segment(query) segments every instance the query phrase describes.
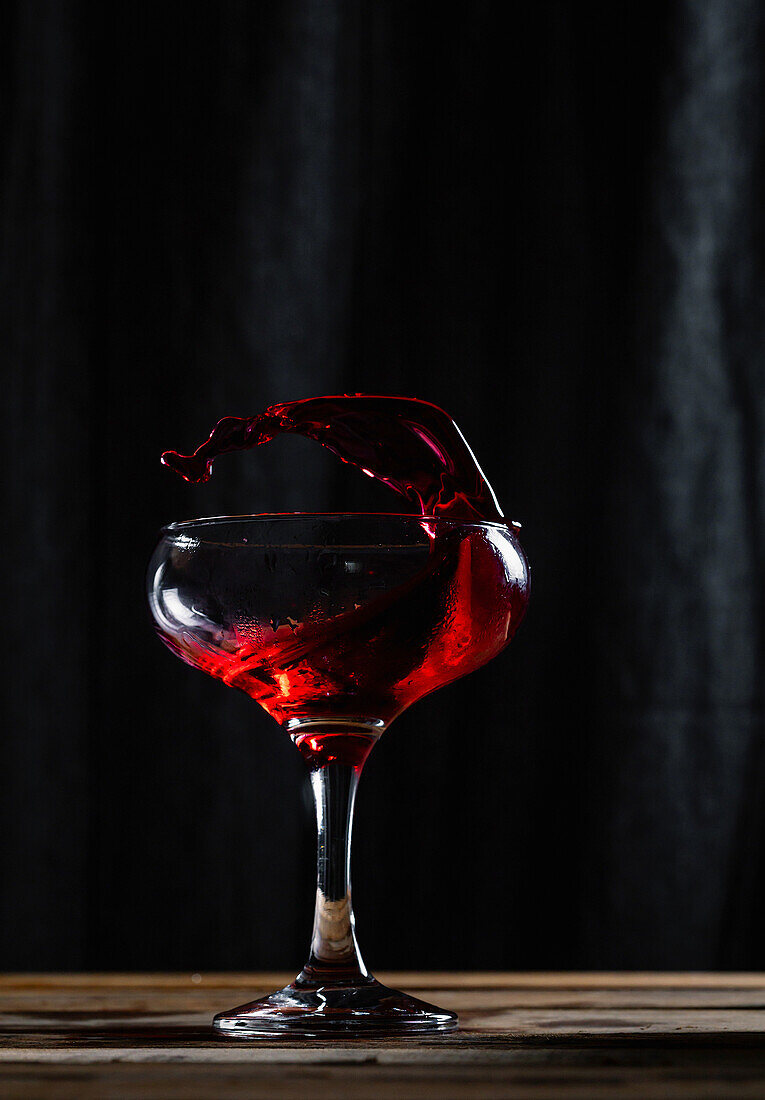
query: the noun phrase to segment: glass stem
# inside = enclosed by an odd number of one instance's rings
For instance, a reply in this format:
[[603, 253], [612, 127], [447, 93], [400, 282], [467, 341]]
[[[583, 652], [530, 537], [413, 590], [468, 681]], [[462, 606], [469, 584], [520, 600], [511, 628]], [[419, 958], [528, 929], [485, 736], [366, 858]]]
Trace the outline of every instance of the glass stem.
[[368, 982], [370, 978], [360, 955], [355, 936], [355, 925], [351, 899], [350, 872], [351, 838], [354, 803], [361, 767], [335, 761], [311, 769], [311, 778], [316, 810], [318, 832], [316, 904], [310, 958], [298, 979], [298, 984], [331, 984], [352, 985]]

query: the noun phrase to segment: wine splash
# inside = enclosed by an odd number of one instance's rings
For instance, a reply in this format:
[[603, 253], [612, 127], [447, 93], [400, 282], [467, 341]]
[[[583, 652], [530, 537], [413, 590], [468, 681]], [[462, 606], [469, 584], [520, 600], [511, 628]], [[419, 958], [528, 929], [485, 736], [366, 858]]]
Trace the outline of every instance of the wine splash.
[[298, 434], [314, 440], [351, 465], [396, 491], [423, 514], [463, 521], [503, 521], [503, 515], [494, 493], [457, 425], [440, 407], [417, 399], [359, 394], [312, 398], [271, 406], [258, 415], [247, 418], [227, 417], [219, 421], [207, 440], [188, 456], [169, 450], [162, 455], [162, 462], [192, 483], [208, 480], [214, 459], [222, 454], [255, 448], [282, 434]]

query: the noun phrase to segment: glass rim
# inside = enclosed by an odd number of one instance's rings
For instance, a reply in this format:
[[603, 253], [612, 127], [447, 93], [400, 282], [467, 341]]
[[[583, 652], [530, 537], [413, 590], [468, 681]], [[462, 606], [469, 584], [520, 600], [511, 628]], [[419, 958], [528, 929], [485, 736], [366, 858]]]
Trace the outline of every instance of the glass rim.
[[514, 520], [466, 520], [450, 517], [408, 513], [366, 512], [282, 512], [278, 513], [263, 513], [208, 516], [170, 522], [161, 528], [161, 533], [171, 534], [195, 527], [214, 527], [226, 524], [261, 523], [279, 521], [300, 521], [354, 519], [376, 519], [407, 520], [418, 523], [422, 522], [479, 528], [494, 528], [517, 533], [521, 528], [521, 522]]

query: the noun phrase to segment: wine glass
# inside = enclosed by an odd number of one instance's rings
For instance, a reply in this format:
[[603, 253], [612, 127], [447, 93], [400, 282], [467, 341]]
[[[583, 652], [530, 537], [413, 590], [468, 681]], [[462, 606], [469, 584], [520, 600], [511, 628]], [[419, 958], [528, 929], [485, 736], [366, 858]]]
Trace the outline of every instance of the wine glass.
[[350, 884], [350, 847], [354, 797], [365, 759], [394, 718], [415, 700], [486, 663], [507, 645], [523, 616], [528, 598], [528, 568], [513, 525], [393, 514], [297, 514], [207, 518], [171, 524], [163, 530], [149, 567], [148, 598], [159, 636], [179, 658], [253, 697], [288, 733], [310, 767], [318, 827], [317, 892], [309, 961], [293, 983], [267, 997], [216, 1016], [213, 1024], [224, 1036], [241, 1037], [403, 1034], [450, 1030], [458, 1024], [456, 1015], [380, 985], [366, 970], [356, 942]]

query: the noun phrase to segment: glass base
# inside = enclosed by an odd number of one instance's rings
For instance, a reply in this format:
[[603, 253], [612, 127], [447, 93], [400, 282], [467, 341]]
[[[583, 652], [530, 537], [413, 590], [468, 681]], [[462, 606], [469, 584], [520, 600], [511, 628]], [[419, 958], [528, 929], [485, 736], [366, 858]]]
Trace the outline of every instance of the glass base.
[[217, 1015], [212, 1024], [222, 1037], [234, 1039], [265, 1038], [325, 1038], [336, 1037], [353, 1038], [394, 1036], [451, 1031], [459, 1025], [457, 1015], [386, 987], [371, 977], [360, 984], [335, 986], [296, 982], [264, 998]]

